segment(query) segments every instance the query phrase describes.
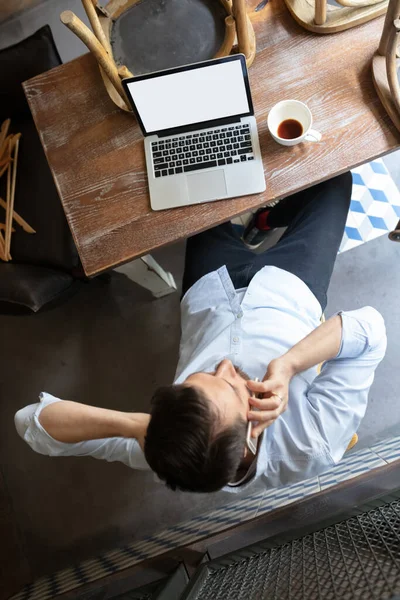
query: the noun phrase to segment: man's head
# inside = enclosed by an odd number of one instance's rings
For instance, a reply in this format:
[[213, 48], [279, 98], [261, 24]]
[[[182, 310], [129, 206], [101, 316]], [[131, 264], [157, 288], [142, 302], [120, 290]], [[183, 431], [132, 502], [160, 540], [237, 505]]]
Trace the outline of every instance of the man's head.
[[151, 417], [145, 440], [145, 457], [151, 468], [173, 489], [201, 492], [210, 492], [218, 490], [234, 479], [240, 464], [246, 453], [245, 446], [249, 392], [246, 385], [246, 376], [234, 367], [229, 360], [223, 360], [213, 373], [195, 373], [188, 377], [183, 384], [163, 387], [155, 392], [152, 401]]

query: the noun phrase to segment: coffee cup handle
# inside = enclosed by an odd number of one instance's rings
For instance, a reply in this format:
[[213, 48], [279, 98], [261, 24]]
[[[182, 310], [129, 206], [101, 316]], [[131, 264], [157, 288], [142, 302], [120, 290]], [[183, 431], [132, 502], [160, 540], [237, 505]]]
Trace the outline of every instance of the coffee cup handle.
[[322, 136], [322, 134], [316, 130], [312, 129], [310, 129], [307, 133], [304, 140], [317, 142], [321, 140]]

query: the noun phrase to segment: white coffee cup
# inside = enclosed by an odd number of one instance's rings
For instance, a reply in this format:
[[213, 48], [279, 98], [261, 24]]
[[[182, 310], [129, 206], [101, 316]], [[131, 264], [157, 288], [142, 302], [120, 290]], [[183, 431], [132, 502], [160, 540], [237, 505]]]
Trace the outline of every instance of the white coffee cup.
[[[284, 100], [273, 106], [268, 115], [267, 124], [270, 132], [275, 141], [284, 146], [292, 146], [304, 141], [320, 141], [323, 134], [311, 128], [313, 121], [311, 112], [305, 104], [296, 100]], [[282, 122], [291, 119], [298, 121], [301, 125], [303, 130], [302, 134], [297, 137], [291, 139], [283, 138], [278, 135], [278, 129]]]

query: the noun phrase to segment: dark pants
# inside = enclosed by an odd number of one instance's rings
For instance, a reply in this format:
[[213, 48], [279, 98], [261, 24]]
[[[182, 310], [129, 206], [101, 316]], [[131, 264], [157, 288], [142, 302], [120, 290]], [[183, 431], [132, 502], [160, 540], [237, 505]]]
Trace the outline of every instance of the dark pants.
[[319, 301], [323, 311], [327, 303], [327, 292], [337, 254], [343, 235], [351, 197], [352, 183], [351, 172], [344, 174], [293, 195], [283, 200], [271, 210], [267, 223], [272, 227], [288, 227], [279, 241], [271, 248], [262, 253], [256, 253], [245, 246], [229, 221], [221, 225], [190, 238], [187, 243], [183, 284], [183, 295], [199, 278], [225, 264], [236, 289], [247, 287], [255, 274], [265, 266], [275, 266], [294, 274], [304, 281]]

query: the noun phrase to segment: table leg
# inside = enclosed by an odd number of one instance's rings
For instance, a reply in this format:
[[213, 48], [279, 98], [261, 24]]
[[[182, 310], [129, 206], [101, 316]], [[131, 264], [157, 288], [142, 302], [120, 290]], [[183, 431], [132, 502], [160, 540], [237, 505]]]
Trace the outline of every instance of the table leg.
[[155, 260], [151, 255], [145, 255], [139, 259], [135, 260], [130, 263], [118, 267], [114, 270], [127, 276], [128, 278], [151, 292], [154, 297], [159, 298], [175, 292], [178, 289], [173, 276], [170, 272], [165, 271]]

